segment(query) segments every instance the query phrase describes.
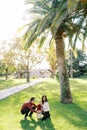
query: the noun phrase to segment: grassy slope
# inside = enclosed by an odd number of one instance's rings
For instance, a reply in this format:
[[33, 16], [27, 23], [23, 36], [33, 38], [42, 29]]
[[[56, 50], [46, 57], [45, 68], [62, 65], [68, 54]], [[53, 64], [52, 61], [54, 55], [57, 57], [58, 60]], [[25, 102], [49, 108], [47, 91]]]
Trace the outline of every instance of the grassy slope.
[[[43, 83], [41, 83], [39, 84], [24, 90], [20, 92], [1, 101], [0, 102], [0, 130], [87, 130], [87, 82], [86, 78], [84, 79], [74, 79], [70, 81], [73, 98], [73, 103], [71, 104], [61, 104], [59, 101], [59, 83], [56, 81], [51, 79]], [[32, 119], [28, 118], [27, 122], [23, 120], [23, 115], [21, 115], [20, 110], [20, 108], [22, 104], [25, 100], [28, 100], [31, 96], [35, 96], [36, 98], [36, 102], [40, 99], [43, 94], [46, 94], [48, 97], [49, 102], [51, 111], [51, 120], [48, 119], [47, 121], [43, 122], [39, 120], [39, 122], [36, 118], [36, 114], [34, 114]]]
[[16, 85], [20, 85], [21, 84], [26, 83], [26, 79], [7, 79], [9, 80], [0, 79], [0, 90], [3, 90], [11, 87]]

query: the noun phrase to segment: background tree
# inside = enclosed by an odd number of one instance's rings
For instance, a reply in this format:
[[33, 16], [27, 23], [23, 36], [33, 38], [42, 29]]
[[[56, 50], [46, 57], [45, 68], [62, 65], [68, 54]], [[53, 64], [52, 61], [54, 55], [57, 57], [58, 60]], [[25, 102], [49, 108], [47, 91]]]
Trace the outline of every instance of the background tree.
[[[87, 64], [87, 55], [84, 51], [80, 50], [77, 50], [77, 56], [76, 58], [73, 54], [73, 77], [78, 77], [86, 74], [87, 72], [87, 66], [86, 68]], [[68, 60], [67, 64], [68, 63], [69, 76], [70, 74], [70, 61]]]
[[32, 69], [41, 63], [44, 58], [44, 54], [41, 54], [43, 53], [39, 50], [38, 46], [32, 45], [34, 46], [31, 46], [25, 53], [27, 54], [25, 55], [26, 61], [26, 66], [27, 70], [26, 68], [27, 74], [27, 80], [29, 83], [30, 79], [30, 73], [31, 69]]
[[5, 70], [6, 81], [8, 78], [8, 74], [10, 74], [14, 72], [15, 70], [15, 59], [14, 58], [15, 54], [12, 50], [12, 49], [8, 47], [8, 49], [5, 49], [3, 46], [0, 53], [1, 57], [1, 61], [3, 66], [2, 65], [4, 72]]
[[6, 77], [7, 80], [8, 78], [8, 74], [13, 74], [15, 71], [15, 75], [20, 77], [21, 78], [25, 76], [27, 81], [29, 82], [30, 80], [30, 73], [31, 69], [32, 69], [36, 66], [41, 63], [44, 58], [44, 54], [39, 48], [37, 45], [34, 45], [26, 51], [24, 48], [23, 44], [22, 46], [21, 38], [17, 36], [18, 37], [13, 37], [15, 38], [8, 40], [10, 41], [6, 41], [6, 45], [5, 43], [4, 45], [1, 49], [0, 54], [0, 59], [1, 63], [0, 65], [1, 71], [0, 69], [1, 73], [3, 73], [1, 72], [5, 73]]
[[3, 63], [2, 62], [1, 60], [0, 62], [0, 76], [3, 76], [4, 74], [5, 67]]
[[46, 54], [46, 58], [48, 62], [50, 67], [49, 71], [51, 72], [51, 76], [53, 79], [55, 74], [56, 74], [58, 66], [57, 63], [56, 50], [55, 46], [54, 45], [53, 43], [48, 49], [47, 47]]
[[39, 48], [36, 43], [36, 46], [35, 44], [29, 48], [30, 49], [25, 50], [23, 45], [21, 41], [21, 38], [17, 37], [14, 39], [13, 49], [14, 48], [16, 49], [14, 49], [16, 56], [16, 64], [18, 65], [17, 70], [20, 75], [20, 77], [24, 76], [24, 73], [26, 73], [26, 79], [28, 83], [30, 80], [30, 73], [31, 69], [35, 68], [35, 67], [41, 63], [44, 58], [44, 54]]

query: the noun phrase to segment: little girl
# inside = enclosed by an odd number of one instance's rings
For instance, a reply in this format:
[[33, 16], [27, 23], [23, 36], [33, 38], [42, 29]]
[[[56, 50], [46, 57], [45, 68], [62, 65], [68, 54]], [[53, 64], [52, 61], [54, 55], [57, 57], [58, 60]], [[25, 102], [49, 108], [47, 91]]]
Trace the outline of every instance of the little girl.
[[37, 106], [37, 119], [43, 118], [42, 117], [42, 104], [40, 100], [39, 103]]

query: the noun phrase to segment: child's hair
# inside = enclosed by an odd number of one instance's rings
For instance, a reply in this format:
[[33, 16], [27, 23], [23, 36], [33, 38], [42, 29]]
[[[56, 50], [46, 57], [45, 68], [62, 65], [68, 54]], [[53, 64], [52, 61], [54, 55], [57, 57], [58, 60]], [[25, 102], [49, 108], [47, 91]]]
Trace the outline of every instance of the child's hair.
[[[42, 104], [45, 102], [48, 102], [47, 97], [48, 96], [44, 95], [42, 97]], [[43, 99], [45, 96], [45, 101]]]
[[42, 103], [42, 101], [40, 100], [37, 101], [40, 103]]

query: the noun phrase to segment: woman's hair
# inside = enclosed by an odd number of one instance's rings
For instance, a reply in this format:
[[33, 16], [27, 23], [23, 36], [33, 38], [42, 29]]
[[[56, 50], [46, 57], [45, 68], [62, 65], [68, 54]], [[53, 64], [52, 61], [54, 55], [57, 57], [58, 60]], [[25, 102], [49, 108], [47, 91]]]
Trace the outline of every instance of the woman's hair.
[[31, 101], [35, 100], [35, 97], [31, 97], [30, 100]]
[[[42, 97], [42, 104], [45, 102], [48, 102], [47, 97], [48, 96], [44, 95]], [[43, 99], [45, 96], [45, 101]]]

